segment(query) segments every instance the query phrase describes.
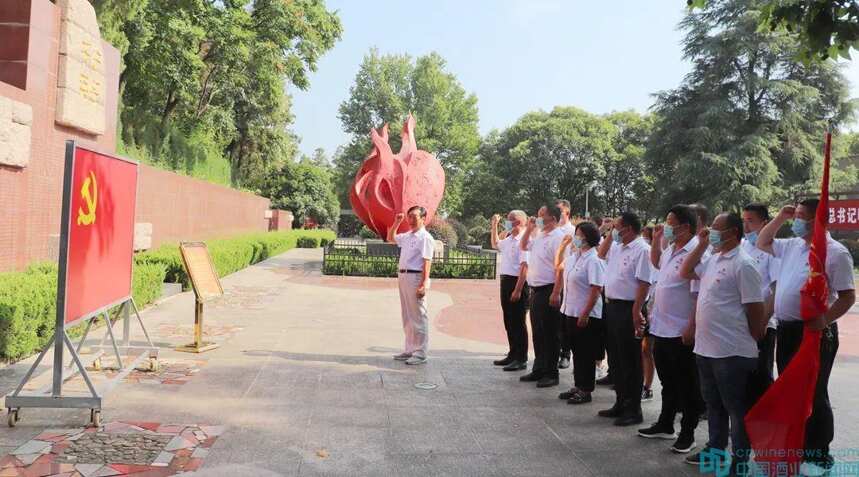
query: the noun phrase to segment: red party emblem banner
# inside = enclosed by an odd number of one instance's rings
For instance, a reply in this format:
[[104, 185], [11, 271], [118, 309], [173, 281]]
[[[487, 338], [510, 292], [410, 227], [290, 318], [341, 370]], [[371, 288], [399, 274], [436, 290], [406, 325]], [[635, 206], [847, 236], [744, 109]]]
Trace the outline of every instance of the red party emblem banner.
[[69, 324], [131, 298], [133, 246], [138, 170], [137, 163], [84, 148], [67, 141], [60, 254], [60, 274], [58, 286], [58, 311], [62, 312], [63, 324]]
[[850, 200], [833, 200], [829, 202], [828, 213], [828, 228], [831, 230], [859, 230], [859, 199], [854, 199]]

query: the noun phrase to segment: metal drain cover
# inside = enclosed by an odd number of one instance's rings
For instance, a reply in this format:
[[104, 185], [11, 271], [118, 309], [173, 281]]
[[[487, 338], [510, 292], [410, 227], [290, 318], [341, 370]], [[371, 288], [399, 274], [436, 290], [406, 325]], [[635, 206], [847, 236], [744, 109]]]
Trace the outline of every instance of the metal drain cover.
[[414, 387], [418, 389], [427, 390], [432, 390], [437, 388], [438, 386], [437, 384], [425, 382], [415, 383]]

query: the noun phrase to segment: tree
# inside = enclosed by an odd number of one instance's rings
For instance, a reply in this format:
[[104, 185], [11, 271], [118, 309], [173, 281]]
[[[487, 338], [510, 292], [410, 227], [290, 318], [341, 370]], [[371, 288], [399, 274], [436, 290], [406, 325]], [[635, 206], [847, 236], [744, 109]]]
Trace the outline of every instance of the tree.
[[364, 59], [350, 91], [350, 97], [340, 105], [339, 114], [344, 130], [352, 136], [350, 143], [339, 150], [334, 159], [338, 192], [344, 203], [348, 203], [348, 189], [360, 165], [371, 149], [369, 135], [371, 128], [378, 128], [388, 122], [392, 131], [390, 145], [395, 152], [400, 148], [398, 132], [410, 111], [417, 119], [416, 136], [418, 147], [435, 155], [444, 167], [446, 176], [446, 191], [440, 209], [453, 215], [461, 210], [463, 174], [471, 167], [479, 145], [477, 98], [474, 94], [467, 94], [454, 75], [446, 71], [446, 61], [434, 52], [413, 60], [409, 55], [381, 55], [374, 48]]
[[645, 158], [646, 147], [654, 126], [654, 116], [643, 116], [634, 111], [610, 113], [604, 117], [614, 126], [613, 144], [614, 154], [610, 155], [605, 165], [606, 173], [605, 179], [597, 185], [597, 189], [602, 191], [605, 203], [602, 213], [613, 216], [625, 211], [632, 210], [645, 214], [656, 197], [655, 179]]
[[533, 214], [539, 206], [559, 198], [570, 200], [574, 206], [573, 213], [583, 213], [586, 188], [591, 187], [597, 190], [590, 195], [592, 209], [605, 207], [605, 198], [598, 186], [606, 180], [606, 164], [617, 159], [614, 143], [617, 130], [607, 119], [573, 107], [557, 107], [551, 112], [529, 112], [504, 132], [490, 134], [481, 147], [477, 167], [466, 179], [464, 215], [468, 217], [503, 212], [517, 207]]
[[830, 62], [803, 64], [796, 59], [799, 45], [795, 38], [783, 33], [758, 30], [761, 2], [729, 0], [707, 4], [703, 10], [690, 12], [679, 24], [684, 32], [684, 57], [692, 62], [693, 70], [676, 89], [659, 93], [653, 109], [659, 121], [650, 141], [646, 158], [656, 177], [660, 199], [651, 211], [661, 215], [667, 207], [678, 202], [701, 201], [715, 209], [736, 209], [750, 201], [776, 202], [785, 200], [802, 188], [821, 159], [823, 134], [827, 127], [837, 129], [852, 117], [856, 104], [848, 99], [847, 84], [837, 65]]
[[272, 200], [272, 207], [292, 211], [297, 224], [303, 223], [305, 218], [310, 217], [320, 224], [336, 230], [337, 221], [339, 220], [340, 206], [333, 188], [331, 174], [328, 169], [318, 166], [310, 159], [299, 162], [288, 162], [268, 174], [263, 193]]
[[[821, 61], [831, 58], [850, 58], [849, 52], [851, 48], [859, 50], [859, 3], [855, 0], [771, 0], [756, 2], [755, 6], [760, 12], [758, 24], [761, 29], [771, 31], [787, 31], [796, 36], [800, 43], [797, 51], [798, 57], [806, 61], [812, 60]], [[705, 8], [711, 3], [706, 0], [687, 0], [687, 4], [692, 8]]]

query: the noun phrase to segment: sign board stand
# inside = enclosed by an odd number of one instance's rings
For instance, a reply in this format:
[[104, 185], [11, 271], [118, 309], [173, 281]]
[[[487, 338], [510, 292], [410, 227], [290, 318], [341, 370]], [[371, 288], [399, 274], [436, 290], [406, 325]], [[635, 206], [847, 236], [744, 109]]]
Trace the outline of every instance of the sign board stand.
[[223, 290], [213, 263], [209, 254], [206, 244], [202, 242], [184, 242], [179, 245], [183, 262], [188, 272], [195, 295], [195, 310], [194, 343], [175, 348], [178, 351], [196, 353], [202, 353], [217, 348], [219, 344], [203, 341], [203, 307], [205, 302], [223, 295]]
[[[28, 371], [14, 392], [5, 398], [9, 427], [16, 426], [21, 408], [67, 408], [90, 409], [90, 425], [99, 426], [103, 395], [111, 390], [148, 356], [151, 368], [157, 368], [158, 350], [150, 338], [131, 295], [134, 215], [137, 185], [137, 163], [121, 158], [98, 153], [78, 146], [72, 141], [67, 141], [65, 163], [58, 276], [57, 311], [54, 335]], [[87, 370], [87, 364], [99, 364], [106, 351], [115, 354], [119, 373], [97, 391]], [[48, 388], [33, 392], [22, 392], [51, 348], [53, 352], [52, 383]], [[91, 347], [95, 352], [84, 363], [80, 354], [95, 320], [105, 319], [106, 332], [99, 345]], [[82, 395], [63, 394], [63, 384], [79, 374], [83, 379], [89, 392]], [[146, 337], [146, 346], [133, 346], [130, 337], [132, 311]], [[112, 309], [118, 309], [116, 319], [122, 314], [123, 330], [122, 340], [119, 344], [113, 332], [114, 321], [109, 315]], [[86, 328], [77, 347], [73, 343], [66, 330], [86, 321]], [[71, 358], [68, 368], [64, 363], [66, 349]], [[135, 359], [123, 361], [123, 352]], [[111, 345], [103, 346], [108, 337]]]

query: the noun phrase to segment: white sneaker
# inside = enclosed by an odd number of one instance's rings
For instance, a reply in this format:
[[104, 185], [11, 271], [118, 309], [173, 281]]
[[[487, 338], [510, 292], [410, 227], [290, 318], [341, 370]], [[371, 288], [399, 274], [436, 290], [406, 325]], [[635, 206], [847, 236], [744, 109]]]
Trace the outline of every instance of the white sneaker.
[[427, 358], [419, 356], [412, 356], [406, 360], [404, 364], [411, 365], [419, 365], [424, 364], [427, 362]]
[[599, 380], [605, 378], [608, 374], [607, 370], [598, 364], [599, 365], [596, 365], [595, 375], [595, 379]]
[[404, 352], [404, 353], [399, 354], [394, 356], [393, 359], [399, 361], [405, 361], [412, 357], [412, 355], [413, 354]]
[[824, 475], [827, 473], [827, 469], [810, 462], [803, 462], [800, 467], [800, 475], [804, 477], [819, 477]]

